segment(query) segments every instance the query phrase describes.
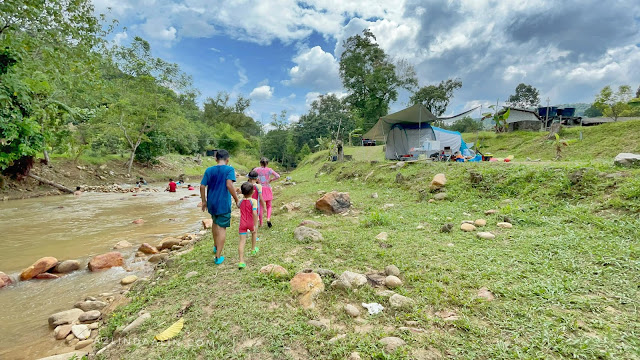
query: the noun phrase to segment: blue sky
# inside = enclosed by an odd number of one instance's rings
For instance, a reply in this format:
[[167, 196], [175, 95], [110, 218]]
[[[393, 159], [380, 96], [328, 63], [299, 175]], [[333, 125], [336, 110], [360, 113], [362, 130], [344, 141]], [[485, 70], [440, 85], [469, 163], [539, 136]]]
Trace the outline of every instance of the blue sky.
[[[253, 99], [247, 114], [266, 123], [272, 114], [286, 109], [292, 122], [308, 110], [308, 105], [321, 93], [345, 94], [337, 72], [342, 40], [367, 28], [375, 34], [381, 47], [394, 59], [405, 59], [415, 67], [421, 86], [454, 77], [460, 78], [464, 85], [455, 95], [448, 112], [452, 114], [481, 104], [487, 105], [508, 97], [521, 81], [539, 88], [543, 100], [550, 98], [552, 103], [590, 102], [604, 85], [630, 84], [634, 90], [640, 85], [640, 2], [627, 0], [604, 2], [593, 0], [569, 1], [531, 0], [523, 2], [484, 0], [407, 0], [385, 1], [319, 0], [208, 1], [202, 0], [93, 0], [97, 12], [119, 21], [119, 26], [110, 36], [113, 42], [125, 44], [137, 35], [150, 41], [155, 55], [178, 64], [193, 77], [202, 99], [222, 91], [249, 96]], [[403, 92], [391, 110], [403, 109], [410, 94]]]

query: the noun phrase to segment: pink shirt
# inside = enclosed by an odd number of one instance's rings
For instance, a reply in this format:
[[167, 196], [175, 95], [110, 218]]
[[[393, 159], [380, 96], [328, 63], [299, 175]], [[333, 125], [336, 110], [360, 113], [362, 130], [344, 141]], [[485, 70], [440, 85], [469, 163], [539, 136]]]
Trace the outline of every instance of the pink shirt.
[[[263, 187], [270, 187], [270, 181], [280, 178], [280, 175], [272, 169], [268, 167], [258, 167], [254, 169], [258, 174], [258, 179], [260, 183]], [[273, 179], [270, 177], [273, 176]]]

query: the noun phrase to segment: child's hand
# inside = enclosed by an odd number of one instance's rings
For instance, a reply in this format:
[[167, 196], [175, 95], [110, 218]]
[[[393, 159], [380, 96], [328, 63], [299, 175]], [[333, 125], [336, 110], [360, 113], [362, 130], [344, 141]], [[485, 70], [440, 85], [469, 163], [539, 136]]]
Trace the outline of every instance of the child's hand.
[[204, 201], [203, 200], [201, 208], [204, 213], [207, 209], [207, 203], [208, 202]]

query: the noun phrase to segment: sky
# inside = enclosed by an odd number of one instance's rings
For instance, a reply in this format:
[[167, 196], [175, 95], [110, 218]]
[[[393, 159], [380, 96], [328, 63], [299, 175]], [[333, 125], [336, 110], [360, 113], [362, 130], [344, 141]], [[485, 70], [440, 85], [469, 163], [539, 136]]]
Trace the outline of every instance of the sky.
[[[253, 102], [247, 114], [266, 125], [272, 115], [286, 109], [289, 121], [295, 121], [308, 110], [311, 102], [321, 94], [332, 93], [342, 96], [346, 93], [340, 81], [338, 64], [344, 40], [369, 28], [382, 48], [394, 61], [403, 59], [414, 65], [420, 86], [438, 83], [449, 78], [459, 78], [464, 85], [455, 94], [446, 114], [450, 115], [478, 106], [504, 102], [520, 82], [530, 84], [538, 88], [544, 105], [548, 97], [552, 104], [591, 102], [603, 86], [629, 84], [635, 91], [640, 85], [640, 2], [636, 0], [520, 0], [391, 0], [387, 1], [319, 0], [93, 0], [96, 12], [118, 20], [118, 26], [108, 37], [113, 43], [125, 45], [137, 35], [151, 42], [154, 55], [177, 64], [194, 79], [194, 84], [201, 92], [200, 101], [221, 91], [249, 96]], [[391, 107], [392, 111], [404, 108], [411, 94], [403, 91]]]

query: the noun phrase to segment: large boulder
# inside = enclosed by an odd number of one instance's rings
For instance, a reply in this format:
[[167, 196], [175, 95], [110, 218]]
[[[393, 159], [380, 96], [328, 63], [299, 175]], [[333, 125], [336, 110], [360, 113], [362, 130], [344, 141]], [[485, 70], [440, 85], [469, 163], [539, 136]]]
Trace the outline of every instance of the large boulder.
[[447, 182], [446, 178], [444, 174], [436, 174], [430, 183], [429, 187], [431, 191], [439, 190], [445, 186]]
[[350, 197], [348, 193], [340, 193], [336, 191], [333, 191], [324, 195], [320, 199], [316, 201], [315, 208], [320, 211], [326, 214], [335, 214], [342, 213], [346, 211], [350, 208], [351, 204]]
[[294, 229], [294, 235], [295, 239], [301, 242], [307, 242], [323, 240], [322, 234], [317, 230], [304, 226], [300, 226]]
[[316, 273], [297, 273], [290, 281], [291, 292], [298, 296], [298, 301], [304, 309], [311, 309], [315, 307], [315, 300], [320, 293], [324, 291], [324, 284], [320, 276]]
[[56, 313], [50, 316], [48, 319], [49, 326], [53, 328], [60, 325], [71, 324], [78, 321], [79, 316], [83, 314], [84, 310], [77, 308], [72, 309]]
[[159, 253], [158, 249], [155, 247], [147, 243], [142, 243], [138, 249], [138, 251], [142, 252], [142, 253], [150, 255]]
[[2, 272], [0, 272], [0, 288], [2, 288], [11, 284], [12, 284], [13, 281], [12, 280], [9, 276]]
[[273, 264], [269, 264], [267, 265], [262, 267], [259, 272], [263, 274], [271, 276], [275, 278], [285, 277], [288, 275], [288, 271], [283, 267], [279, 265]]
[[617, 165], [627, 167], [640, 167], [640, 156], [639, 154], [627, 153], [621, 153], [616, 156], [614, 160], [614, 164]]
[[109, 253], [98, 255], [94, 257], [89, 261], [88, 265], [89, 271], [98, 271], [115, 267], [122, 267], [124, 263], [124, 260], [120, 252], [109, 252]]
[[25, 281], [33, 278], [40, 274], [45, 272], [52, 268], [58, 264], [58, 260], [54, 257], [43, 257], [35, 262], [35, 263], [26, 269], [24, 269], [20, 275], [20, 280]]
[[59, 264], [54, 267], [53, 272], [63, 274], [70, 273], [70, 272], [78, 270], [80, 267], [80, 262], [76, 260], [66, 260], [59, 263]]

